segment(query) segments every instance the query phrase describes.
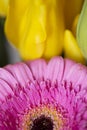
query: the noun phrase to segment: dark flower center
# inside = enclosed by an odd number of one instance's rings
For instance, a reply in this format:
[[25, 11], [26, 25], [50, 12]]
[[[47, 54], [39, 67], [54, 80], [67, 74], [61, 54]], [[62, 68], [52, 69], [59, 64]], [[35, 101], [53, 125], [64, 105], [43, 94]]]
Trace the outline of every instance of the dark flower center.
[[46, 117], [43, 115], [33, 121], [33, 126], [32, 124], [31, 130], [53, 130], [53, 122], [50, 117]]

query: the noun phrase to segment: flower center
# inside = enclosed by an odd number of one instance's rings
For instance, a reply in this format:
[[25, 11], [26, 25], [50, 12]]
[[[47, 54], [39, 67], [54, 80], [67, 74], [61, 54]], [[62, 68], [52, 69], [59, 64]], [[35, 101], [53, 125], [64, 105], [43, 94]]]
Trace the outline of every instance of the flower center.
[[62, 127], [64, 123], [61, 113], [59, 113], [56, 109], [49, 107], [45, 106], [43, 107], [38, 107], [31, 110], [25, 115], [22, 126], [23, 130], [57, 130], [61, 128], [62, 128]]
[[46, 117], [43, 115], [33, 121], [33, 126], [32, 124], [31, 130], [53, 130], [53, 121], [50, 119], [52, 118]]

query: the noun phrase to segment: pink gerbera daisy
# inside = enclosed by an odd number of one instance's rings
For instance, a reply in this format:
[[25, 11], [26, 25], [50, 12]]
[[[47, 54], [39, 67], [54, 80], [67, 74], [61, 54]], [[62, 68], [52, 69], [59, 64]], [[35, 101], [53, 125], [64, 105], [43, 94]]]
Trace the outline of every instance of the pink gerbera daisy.
[[64, 59], [60, 57], [55, 57], [50, 60], [48, 64], [46, 61], [42, 59], [31, 61], [24, 63], [18, 63], [14, 65], [9, 65], [3, 68], [0, 68], [0, 130], [87, 130], [87, 68], [84, 66], [80, 64], [74, 63], [74, 62], [67, 59]]

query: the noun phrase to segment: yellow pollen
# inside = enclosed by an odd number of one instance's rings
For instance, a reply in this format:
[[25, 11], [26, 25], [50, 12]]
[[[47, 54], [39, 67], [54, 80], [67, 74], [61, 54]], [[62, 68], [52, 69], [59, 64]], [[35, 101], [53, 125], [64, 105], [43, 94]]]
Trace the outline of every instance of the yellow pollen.
[[56, 109], [56, 108], [45, 106], [42, 106], [34, 108], [27, 113], [24, 117], [23, 123], [22, 126], [23, 130], [31, 130], [34, 120], [39, 118], [39, 117], [43, 116], [47, 118], [50, 118], [52, 120], [53, 124], [53, 130], [57, 130], [63, 127], [64, 123], [64, 121], [63, 121], [61, 113], [59, 113]]

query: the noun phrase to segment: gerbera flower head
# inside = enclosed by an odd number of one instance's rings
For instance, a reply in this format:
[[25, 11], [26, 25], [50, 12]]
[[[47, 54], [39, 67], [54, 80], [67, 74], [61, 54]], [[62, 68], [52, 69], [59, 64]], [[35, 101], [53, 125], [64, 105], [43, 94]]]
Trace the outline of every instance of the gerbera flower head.
[[87, 128], [87, 81], [86, 83], [87, 77], [87, 68], [81, 64], [77, 64], [70, 60], [61, 58], [62, 57], [55, 57], [50, 60], [49, 63], [42, 59], [33, 61], [31, 61], [24, 63], [18, 63], [14, 65], [10, 65], [3, 67], [5, 68], [0, 68], [0, 130], [86, 130]]

